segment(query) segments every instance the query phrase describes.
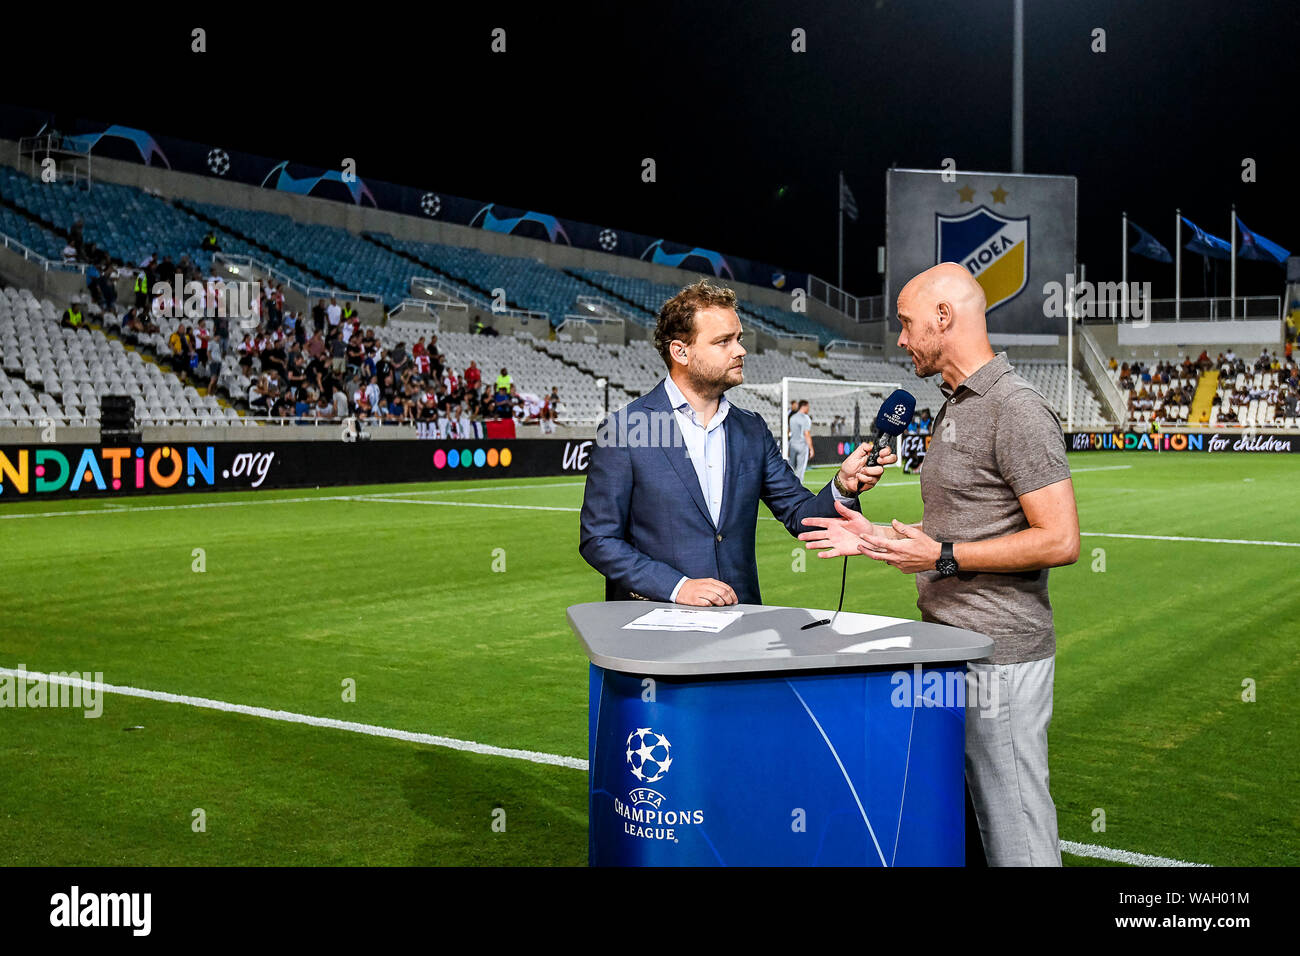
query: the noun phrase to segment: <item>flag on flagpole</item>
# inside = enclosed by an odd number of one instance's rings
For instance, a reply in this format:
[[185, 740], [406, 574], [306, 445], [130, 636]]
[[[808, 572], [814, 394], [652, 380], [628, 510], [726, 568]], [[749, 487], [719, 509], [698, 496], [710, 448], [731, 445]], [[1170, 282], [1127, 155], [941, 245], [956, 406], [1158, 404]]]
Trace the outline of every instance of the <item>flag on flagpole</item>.
[[1193, 230], [1194, 236], [1185, 244], [1184, 248], [1208, 258], [1231, 259], [1231, 244], [1227, 241], [1206, 232], [1185, 217], [1181, 217], [1183, 223]]
[[858, 210], [855, 198], [848, 186], [841, 171], [839, 175], [840, 195], [839, 208], [850, 220], [856, 222], [858, 219]]
[[1133, 220], [1129, 219], [1128, 223], [1138, 234], [1138, 241], [1130, 248], [1130, 252], [1147, 258], [1166, 263], [1171, 263], [1173, 259], [1169, 251], [1152, 235], [1136, 224]]
[[1248, 259], [1273, 262], [1277, 264], [1285, 265], [1290, 253], [1279, 245], [1249, 230], [1239, 218], [1235, 217], [1236, 225], [1242, 235], [1242, 244], [1238, 251], [1238, 257]]

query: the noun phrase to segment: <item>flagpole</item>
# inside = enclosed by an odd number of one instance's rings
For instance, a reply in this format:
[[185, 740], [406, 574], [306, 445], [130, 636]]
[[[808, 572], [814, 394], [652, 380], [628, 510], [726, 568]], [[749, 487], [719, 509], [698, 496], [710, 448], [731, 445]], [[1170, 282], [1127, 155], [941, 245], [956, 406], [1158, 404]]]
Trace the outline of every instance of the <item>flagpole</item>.
[[1066, 300], [1067, 322], [1067, 406], [1066, 427], [1068, 431], [1073, 431], [1074, 424], [1073, 419], [1073, 356], [1074, 342], [1073, 338], [1074, 314], [1074, 298], [1076, 289], [1075, 276], [1079, 276], [1077, 282], [1082, 283], [1081, 267], [1076, 263], [1075, 273], [1071, 275], [1072, 284]]
[[1176, 217], [1175, 264], [1176, 268], [1175, 281], [1175, 318], [1176, 322], [1180, 320], [1181, 312], [1181, 254], [1182, 250], [1181, 237], [1181, 210], [1176, 208]]
[[1235, 204], [1232, 205], [1231, 244], [1230, 294], [1231, 302], [1230, 317], [1235, 320], [1236, 316], [1236, 271], [1237, 267], [1236, 260], [1237, 256], [1236, 233], [1236, 221]]
[[1122, 286], [1123, 308], [1123, 317], [1126, 321], [1129, 317], [1128, 286], [1128, 259], [1127, 236], [1128, 221], [1126, 210], [1122, 214]]
[[1024, 0], [1013, 0], [1013, 40], [1012, 63], [1013, 84], [1012, 99], [1012, 171], [1016, 173], [1024, 173]]
[[838, 286], [841, 292], [844, 288], [843, 275], [843, 222], [844, 214], [843, 199], [844, 181], [842, 171], [839, 171], [839, 186], [837, 198], [838, 220]]

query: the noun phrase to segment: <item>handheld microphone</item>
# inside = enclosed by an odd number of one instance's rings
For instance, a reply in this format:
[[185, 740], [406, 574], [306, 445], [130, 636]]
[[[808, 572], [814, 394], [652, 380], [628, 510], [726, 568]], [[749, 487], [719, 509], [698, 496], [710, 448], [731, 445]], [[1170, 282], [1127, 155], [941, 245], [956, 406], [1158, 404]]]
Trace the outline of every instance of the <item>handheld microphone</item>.
[[[866, 467], [877, 465], [877, 458], [883, 447], [890, 447], [887, 439], [903, 434], [914, 415], [916, 401], [915, 396], [903, 389], [897, 389], [886, 398], [879, 411], [876, 420], [876, 432], [871, 453], [868, 457]], [[845, 592], [848, 559], [846, 555], [843, 562], [840, 599], [832, 619], [819, 619], [802, 625], [800, 630], [807, 630], [817, 626], [832, 625], [843, 607]], [[858, 412], [855, 405], [855, 444], [861, 444], [858, 421]]]
[[883, 448], [890, 447], [890, 439], [903, 433], [912, 419], [915, 411], [916, 399], [912, 394], [903, 389], [897, 389], [886, 398], [881, 407], [876, 418], [876, 432], [873, 442], [873, 446], [866, 463], [866, 467], [876, 466], [879, 455]]

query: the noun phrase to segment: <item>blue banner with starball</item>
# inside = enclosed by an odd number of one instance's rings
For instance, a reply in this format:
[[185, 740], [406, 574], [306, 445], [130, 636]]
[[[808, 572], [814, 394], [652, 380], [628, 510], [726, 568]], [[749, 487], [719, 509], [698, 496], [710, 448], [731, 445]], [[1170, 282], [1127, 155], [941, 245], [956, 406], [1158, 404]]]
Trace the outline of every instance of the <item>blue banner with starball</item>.
[[591, 665], [589, 691], [589, 862], [597, 866], [963, 866], [964, 862], [965, 665], [789, 673], [769, 677], [644, 678]]
[[[454, 196], [430, 184], [422, 186], [400, 185], [365, 177], [363, 169], [348, 177], [341, 169], [320, 169], [287, 159], [265, 157], [232, 149], [224, 144], [202, 144], [124, 126], [76, 118], [62, 132], [65, 145], [108, 158], [244, 183], [262, 188], [388, 210], [394, 212], [671, 265], [695, 273], [710, 273], [717, 277], [783, 290], [807, 286], [807, 273], [784, 269], [761, 262], [663, 238], [567, 219], [537, 210], [508, 208], [496, 203]], [[0, 110], [0, 136], [14, 140], [52, 131], [54, 115], [44, 111], [4, 105]]]

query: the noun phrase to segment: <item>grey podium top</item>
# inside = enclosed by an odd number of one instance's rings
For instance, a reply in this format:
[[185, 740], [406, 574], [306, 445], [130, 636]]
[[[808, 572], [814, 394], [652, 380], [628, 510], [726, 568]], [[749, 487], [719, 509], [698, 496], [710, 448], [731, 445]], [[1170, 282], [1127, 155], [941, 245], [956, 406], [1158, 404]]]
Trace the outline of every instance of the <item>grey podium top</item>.
[[[804, 624], [833, 617], [833, 611], [763, 605], [741, 604], [720, 608], [689, 608], [674, 604], [633, 600], [579, 604], [568, 608], [568, 619], [590, 660], [599, 667], [639, 675], [692, 676], [828, 668], [888, 666], [980, 660], [993, 652], [993, 640], [983, 634], [950, 626], [845, 611], [840, 613], [833, 624], [801, 629]], [[657, 608], [697, 611], [703, 613], [744, 612], [718, 632], [624, 629], [626, 625]]]

